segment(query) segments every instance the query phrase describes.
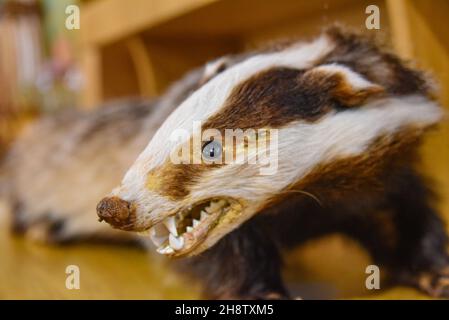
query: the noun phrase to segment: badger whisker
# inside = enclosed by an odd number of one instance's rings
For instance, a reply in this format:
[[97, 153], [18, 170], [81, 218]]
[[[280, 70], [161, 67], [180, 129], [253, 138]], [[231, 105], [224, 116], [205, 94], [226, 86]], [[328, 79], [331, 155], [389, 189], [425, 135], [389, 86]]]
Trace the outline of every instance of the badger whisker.
[[322, 207], [324, 207], [321, 201], [318, 197], [311, 193], [303, 190], [295, 189], [291, 189], [293, 190], [286, 190], [282, 192], [282, 194], [293, 193], [300, 193], [305, 195], [309, 197], [319, 204]]

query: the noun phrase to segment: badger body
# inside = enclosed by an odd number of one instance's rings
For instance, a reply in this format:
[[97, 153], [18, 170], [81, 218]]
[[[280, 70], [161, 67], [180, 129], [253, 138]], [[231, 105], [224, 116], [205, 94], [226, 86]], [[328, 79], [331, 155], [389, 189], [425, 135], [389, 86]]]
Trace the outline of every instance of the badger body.
[[[157, 247], [159, 253], [172, 257], [181, 257], [192, 273], [204, 281], [206, 295], [218, 298], [285, 298], [289, 296], [281, 280], [281, 250], [327, 233], [342, 232], [358, 240], [368, 249], [375, 263], [388, 269], [392, 280], [414, 286], [434, 296], [448, 296], [447, 278], [449, 269], [446, 248], [447, 239], [442, 221], [431, 207], [432, 194], [416, 169], [418, 160], [417, 150], [424, 132], [440, 121], [443, 112], [433, 100], [430, 86], [422, 74], [408, 67], [395, 56], [364, 37], [333, 28], [310, 43], [293, 42], [273, 49], [240, 56], [221, 58], [193, 72], [177, 83], [164, 95], [155, 101], [102, 109], [92, 114], [75, 114], [41, 120], [19, 139], [4, 162], [3, 168], [8, 198], [14, 205], [14, 228], [28, 236], [48, 241], [61, 242], [85, 238], [134, 239], [134, 232], [145, 233]], [[262, 137], [277, 148], [262, 150], [276, 156], [276, 170], [271, 174], [261, 174], [263, 167], [259, 162], [223, 162], [222, 151], [244, 152], [247, 160], [259, 158], [253, 149], [259, 147]], [[256, 130], [256, 144], [244, 143], [239, 147], [202, 135], [197, 143], [194, 123], [200, 123], [199, 131], [225, 135], [226, 130]], [[173, 156], [183, 150], [200, 162], [173, 163]], [[98, 203], [97, 215], [117, 230], [97, 221], [93, 210], [100, 197], [109, 194]], [[179, 139], [170, 139], [176, 129], [186, 133]]]

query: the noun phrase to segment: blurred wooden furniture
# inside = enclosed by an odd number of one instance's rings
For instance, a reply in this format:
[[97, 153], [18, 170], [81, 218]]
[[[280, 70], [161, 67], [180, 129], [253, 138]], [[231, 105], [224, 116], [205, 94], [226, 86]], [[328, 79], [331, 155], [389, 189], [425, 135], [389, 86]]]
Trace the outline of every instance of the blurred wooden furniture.
[[[83, 98], [84, 106], [93, 107], [105, 99], [131, 94], [154, 95], [161, 92], [167, 85], [187, 70], [217, 55], [238, 51], [264, 41], [268, 41], [281, 37], [298, 36], [305, 37], [318, 33], [322, 27], [337, 21], [365, 31], [366, 6], [374, 4], [380, 8], [381, 18], [381, 31], [391, 35], [393, 44], [401, 55], [407, 58], [424, 58], [424, 52], [429, 51], [423, 42], [429, 36], [448, 46], [448, 41], [444, 26], [444, 20], [449, 4], [443, 0], [429, 2], [424, 0], [379, 0], [371, 1], [349, 0], [319, 0], [315, 1], [287, 0], [278, 1], [272, 0], [128, 0], [83, 0], [81, 12], [81, 33], [82, 63], [88, 83]], [[367, 30], [367, 32], [379, 32], [376, 30]]]
[[38, 102], [35, 96], [34, 85], [43, 61], [43, 46], [41, 42], [42, 37], [40, 8], [36, 0], [26, 2], [0, 1], [0, 117], [0, 159], [9, 144], [20, 130], [36, 113]]
[[[378, 4], [382, 12], [386, 10], [384, 1], [336, 0], [318, 0], [312, 1], [290, 0], [277, 1], [271, 0], [181, 0], [92, 0], [83, 3], [81, 10], [81, 46], [83, 70], [87, 81], [81, 104], [88, 108], [94, 107], [106, 99], [129, 95], [152, 96], [159, 93], [171, 82], [193, 67], [197, 66], [212, 58], [228, 53], [237, 52], [261, 42], [287, 36], [310, 36], [319, 32], [324, 25], [337, 21], [342, 21], [349, 25], [364, 29], [366, 16], [365, 9], [369, 4]], [[382, 28], [388, 28], [388, 20], [385, 16], [381, 18]]]
[[[449, 2], [442, 0], [427, 1], [423, 0], [388, 0], [387, 5], [390, 15], [393, 44], [398, 54], [405, 58], [415, 60], [420, 68], [430, 71], [437, 81], [439, 88], [439, 95], [440, 101], [446, 109], [449, 109], [449, 37], [447, 17], [449, 13]], [[449, 123], [446, 119], [436, 133], [432, 135], [425, 145], [423, 150], [425, 169], [436, 183], [435, 188], [442, 199], [440, 205], [441, 211], [449, 222]]]

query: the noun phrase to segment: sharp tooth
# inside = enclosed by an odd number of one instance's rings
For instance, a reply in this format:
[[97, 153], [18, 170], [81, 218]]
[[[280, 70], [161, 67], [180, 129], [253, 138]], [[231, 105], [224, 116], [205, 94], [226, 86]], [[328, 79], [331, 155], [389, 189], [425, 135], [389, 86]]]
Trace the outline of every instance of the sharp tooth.
[[171, 248], [168, 244], [167, 246], [158, 248], [156, 251], [161, 254], [170, 254], [174, 252], [173, 248]]
[[[158, 235], [157, 231], [158, 230], [154, 227], [150, 229], [150, 238], [154, 244], [158, 247], [160, 247], [168, 238], [168, 231], [166, 235]], [[165, 227], [164, 228], [165, 230]]]
[[199, 225], [200, 223], [201, 222], [195, 219], [193, 219], [193, 224], [192, 222], [193, 227], [195, 227]]
[[207, 209], [206, 207], [206, 209], [209, 213], [214, 212], [221, 208], [222, 207], [226, 204], [226, 201], [224, 200], [220, 200], [218, 201], [212, 201]]
[[217, 202], [211, 202], [209, 206], [206, 209], [207, 212], [211, 213], [215, 212], [218, 208], [217, 204], [215, 203]]
[[235, 210], [240, 210], [241, 209], [240, 204], [236, 203], [232, 203], [234, 204], [231, 204], [231, 208]]
[[208, 217], [208, 216], [207, 212], [203, 211], [201, 211], [200, 216], [200, 220], [202, 220]]
[[182, 236], [178, 237], [173, 236], [175, 235], [170, 234], [169, 239], [170, 247], [174, 249], [175, 250], [179, 250], [183, 248], [184, 244], [184, 239]]
[[178, 232], [177, 231], [175, 217], [173, 216], [166, 218], [163, 223], [172, 235], [178, 236]]
[[192, 232], [193, 230], [194, 229], [190, 226], [187, 226], [186, 231], [188, 232]]
[[167, 246], [165, 252], [165, 254], [169, 254], [174, 253], [174, 249], [169, 246]]

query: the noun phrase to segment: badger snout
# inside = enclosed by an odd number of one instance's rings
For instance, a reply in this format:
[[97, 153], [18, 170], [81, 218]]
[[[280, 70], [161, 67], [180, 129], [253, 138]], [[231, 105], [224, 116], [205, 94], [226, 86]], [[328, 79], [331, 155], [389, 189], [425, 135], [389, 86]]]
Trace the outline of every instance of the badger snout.
[[126, 230], [133, 230], [133, 223], [135, 219], [135, 209], [133, 205], [129, 202], [122, 199], [116, 196], [103, 198], [98, 204], [96, 210], [101, 222], [102, 221], [105, 221], [115, 228]]

